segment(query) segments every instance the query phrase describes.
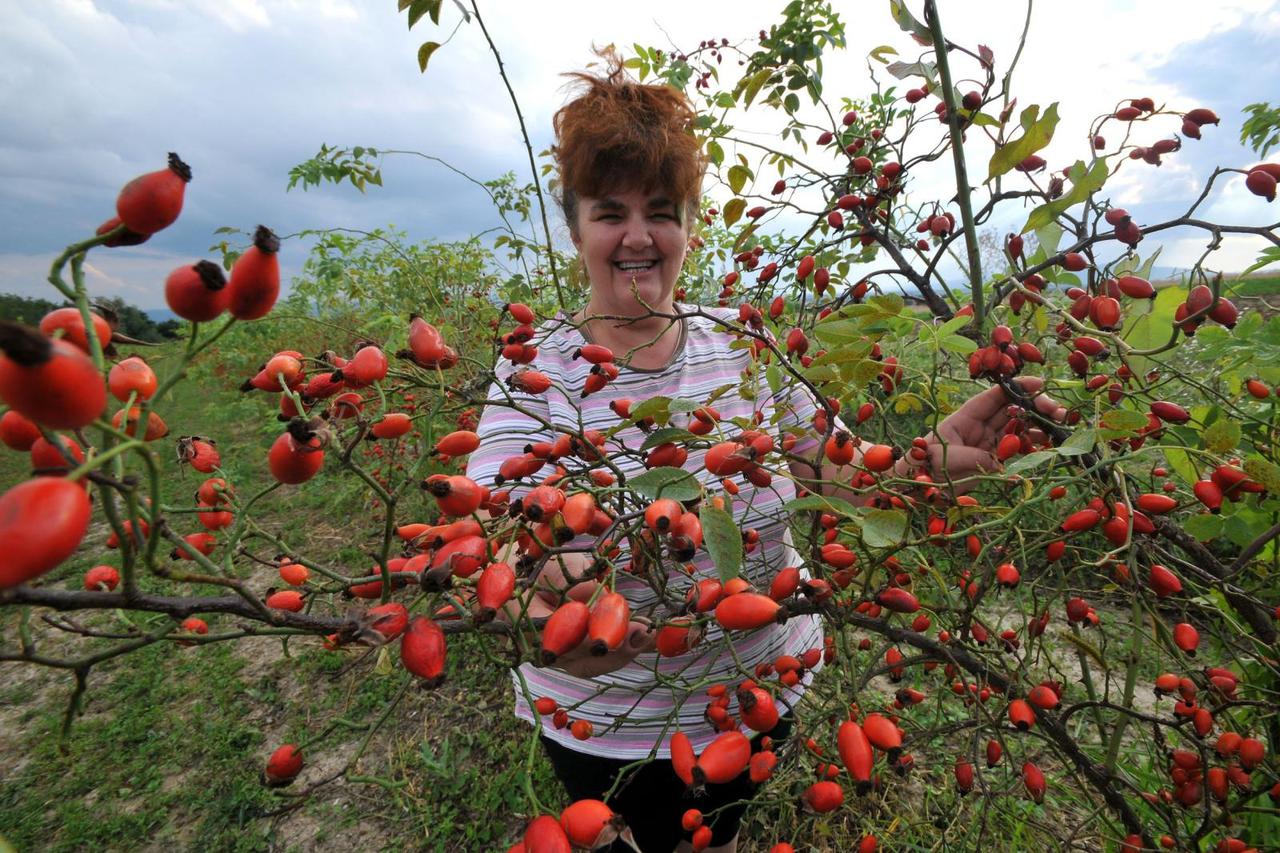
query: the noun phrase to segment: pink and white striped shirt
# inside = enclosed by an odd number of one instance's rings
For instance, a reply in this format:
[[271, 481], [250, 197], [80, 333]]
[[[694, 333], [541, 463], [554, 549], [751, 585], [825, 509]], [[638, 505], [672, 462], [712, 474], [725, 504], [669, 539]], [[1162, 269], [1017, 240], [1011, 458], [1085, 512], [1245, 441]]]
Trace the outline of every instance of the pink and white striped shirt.
[[[669, 739], [677, 727], [688, 735], [699, 752], [718, 734], [703, 718], [707, 696], [690, 685], [731, 684], [754, 676], [756, 665], [784, 654], [798, 655], [823, 643], [821, 624], [817, 616], [796, 616], [781, 624], [733, 636], [733, 654], [719, 650], [722, 633], [713, 622], [701, 645], [687, 655], [673, 658], [647, 653], [615, 671], [589, 679], [576, 678], [560, 670], [527, 663], [512, 671], [517, 716], [534, 723], [530, 700], [550, 696], [575, 719], [590, 720], [595, 734], [585, 743], [547, 724], [543, 733], [569, 748], [615, 758], [669, 757]], [[626, 398], [634, 405], [657, 396], [704, 402], [714, 395], [725, 437], [736, 435], [758, 410], [763, 413], [763, 426], [778, 438], [783, 430], [804, 431], [793, 452], [810, 454], [817, 443], [810, 426], [816, 406], [804, 387], [783, 387], [774, 395], [757, 370], [748, 382], [741, 375], [753, 358], [750, 348], [729, 346], [736, 339], [708, 317], [687, 317], [678, 348], [667, 367], [649, 370], [622, 367], [617, 378], [602, 391], [580, 398], [591, 364], [571, 358], [586, 339], [562, 314], [540, 325], [534, 341], [539, 351], [534, 366], [554, 382], [545, 394], [535, 396], [508, 390], [504, 381], [516, 369], [509, 361], [498, 364], [489, 400], [512, 400], [556, 427], [577, 433], [585, 429], [608, 431], [620, 423], [608, 402]], [[801, 563], [791, 543], [784, 506], [796, 496], [793, 482], [785, 476], [774, 476], [771, 486], [758, 489], [741, 477], [732, 510], [740, 529], [755, 528], [760, 534], [758, 546], [745, 557], [742, 576], [765, 589], [780, 568]], [[477, 429], [481, 445], [471, 456], [465, 474], [478, 483], [492, 487], [500, 464], [535, 441], [553, 441], [557, 435], [536, 420], [505, 406], [486, 405]], [[687, 588], [699, 578], [718, 577], [710, 556], [701, 548], [694, 560], [694, 577], [673, 570], [663, 599], [644, 581], [618, 570], [615, 588], [627, 598], [633, 614], [661, 620], [677, 612]], [[639, 450], [647, 435], [632, 425], [615, 433], [605, 447]], [[716, 490], [719, 478], [702, 469], [703, 449], [690, 449], [685, 469]], [[646, 470], [638, 457], [610, 456], [629, 478]], [[737, 317], [725, 309], [706, 309], [727, 321]], [[689, 415], [673, 415], [671, 426], [685, 426]], [[801, 690], [792, 690], [781, 698], [794, 702]], [[624, 551], [614, 565], [625, 566], [629, 554]]]

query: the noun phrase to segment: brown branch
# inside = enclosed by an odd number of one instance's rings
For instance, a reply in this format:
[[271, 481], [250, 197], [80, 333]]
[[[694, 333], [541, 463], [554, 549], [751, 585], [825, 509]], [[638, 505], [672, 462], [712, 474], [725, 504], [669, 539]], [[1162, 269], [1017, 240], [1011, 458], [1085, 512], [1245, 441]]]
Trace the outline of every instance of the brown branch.
[[[1197, 540], [1168, 518], [1158, 516], [1151, 518], [1157, 532], [1194, 557], [1199, 567], [1222, 583], [1223, 596], [1250, 626], [1258, 637], [1267, 644], [1275, 644], [1278, 635], [1274, 626], [1271, 612], [1243, 592], [1224, 583], [1234, 572], [1222, 564], [1214, 555]], [[1236, 562], [1246, 558], [1242, 555]]]

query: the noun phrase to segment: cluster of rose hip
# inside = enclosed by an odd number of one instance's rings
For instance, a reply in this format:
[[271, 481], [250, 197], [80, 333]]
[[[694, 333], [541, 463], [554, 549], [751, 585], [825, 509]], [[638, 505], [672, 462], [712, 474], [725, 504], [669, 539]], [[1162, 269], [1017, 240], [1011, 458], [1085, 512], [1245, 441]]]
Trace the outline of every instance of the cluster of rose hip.
[[[944, 238], [955, 230], [955, 216], [949, 212], [933, 213], [917, 224], [915, 231], [920, 234], [928, 234], [935, 238]], [[931, 245], [928, 239], [921, 238], [916, 244], [916, 249], [921, 252], [929, 251]]]
[[[822, 131], [814, 140], [819, 148], [834, 148], [848, 159], [847, 191], [835, 197], [824, 217], [830, 230], [841, 231], [846, 227], [846, 213], [861, 219], [889, 219], [891, 199], [902, 191], [903, 166], [897, 161], [876, 162], [888, 153], [880, 144], [883, 137], [883, 130], [877, 127], [867, 128], [860, 125], [857, 110], [849, 110], [842, 116], [840, 128]], [[755, 270], [764, 248], [757, 246], [737, 254], [735, 260], [747, 270]], [[729, 272], [719, 297], [721, 306], [727, 305], [739, 276], [736, 272]], [[762, 270], [758, 278], [758, 284], [767, 284], [779, 272], [779, 264], [770, 261]], [[754, 222], [769, 214], [773, 208], [767, 205], [758, 205], [746, 210], [745, 216]], [[829, 280], [827, 270], [821, 268], [813, 283], [820, 297]], [[877, 240], [871, 228], [864, 228], [859, 235], [861, 246], [870, 246]], [[785, 179], [779, 179], [772, 188], [771, 195], [780, 196], [789, 186]], [[709, 225], [718, 210], [711, 207], [703, 217]], [[808, 274], [798, 276], [802, 281]]]
[[970, 354], [968, 364], [970, 378], [984, 378], [996, 381], [1013, 377], [1019, 373], [1025, 363], [1044, 364], [1044, 357], [1036, 345], [1028, 341], [1015, 342], [1012, 329], [1005, 325], [998, 325], [992, 329], [988, 345], [977, 349]]
[[[109, 426], [131, 439], [151, 442], [168, 434], [167, 426], [149, 406], [161, 386], [153, 370], [137, 355], [110, 366], [105, 384], [97, 359], [115, 354], [110, 342], [118, 337], [109, 321], [83, 304], [53, 311], [43, 319], [38, 330], [6, 323], [0, 331], [0, 396], [10, 408], [4, 417], [7, 446], [31, 451], [38, 476], [10, 489], [0, 501], [16, 513], [5, 516], [5, 536], [43, 530], [45, 536], [27, 536], [29, 547], [10, 553], [0, 587], [7, 588], [37, 577], [68, 558], [82, 540], [91, 515], [84, 477], [66, 477], [71, 467], [85, 463], [85, 450], [70, 436], [58, 435], [56, 444], [45, 435], [44, 430], [78, 430], [92, 424], [107, 411], [108, 391], [125, 406], [114, 414]], [[255, 320], [269, 313], [279, 293], [278, 240], [268, 228], [259, 225], [250, 248], [237, 257], [228, 280], [217, 265], [204, 262], [176, 269], [165, 282], [165, 298], [175, 314], [194, 323], [210, 321], [227, 312], [236, 320]], [[192, 171], [176, 154], [170, 154], [166, 168], [137, 177], [122, 188], [116, 202], [117, 215], [100, 226], [93, 245], [123, 246], [140, 244], [178, 219]], [[188, 460], [213, 470], [218, 455], [212, 442], [195, 436], [179, 440], [179, 450]], [[94, 569], [85, 585], [92, 590], [111, 590], [119, 581], [119, 572], [109, 565]], [[219, 502], [204, 503], [198, 517], [212, 531], [231, 523]], [[205, 555], [212, 547], [209, 534], [191, 534], [178, 556], [191, 556], [185, 547]], [[145, 519], [122, 521], [123, 534], [141, 543], [149, 533]], [[87, 303], [87, 296], [76, 290], [74, 297]], [[118, 544], [121, 532], [113, 529], [113, 538]]]

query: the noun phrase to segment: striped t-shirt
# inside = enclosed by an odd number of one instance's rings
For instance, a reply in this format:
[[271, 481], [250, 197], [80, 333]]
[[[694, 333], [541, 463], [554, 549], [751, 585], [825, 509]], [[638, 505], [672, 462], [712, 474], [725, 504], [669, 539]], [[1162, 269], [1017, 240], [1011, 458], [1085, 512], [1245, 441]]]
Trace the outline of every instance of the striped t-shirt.
[[[688, 317], [676, 352], [667, 367], [653, 370], [621, 368], [616, 380], [583, 400], [581, 394], [591, 364], [571, 356], [587, 340], [562, 314], [540, 325], [534, 340], [539, 352], [532, 367], [547, 375], [554, 383], [546, 393], [535, 396], [509, 390], [505, 381], [517, 368], [505, 360], [496, 366], [490, 401], [514, 401], [538, 418], [534, 419], [503, 404], [486, 406], [477, 429], [481, 444], [471, 456], [465, 473], [479, 484], [492, 487], [501, 462], [521, 454], [528, 444], [557, 438], [539, 419], [577, 435], [584, 429], [612, 430], [620, 423], [609, 401], [630, 398], [633, 407], [658, 395], [703, 403], [719, 391], [712, 404], [720, 414], [720, 431], [706, 437], [718, 442], [742, 431], [731, 419], [746, 421], [758, 410], [764, 414], [763, 425], [778, 441], [787, 427], [809, 430], [816, 408], [803, 387], [781, 388], [775, 396], [758, 372], [745, 384], [742, 370], [753, 362], [750, 348], [730, 346], [736, 338], [706, 316]], [[573, 738], [568, 729], [557, 730], [546, 721], [544, 734], [569, 748], [607, 757], [634, 759], [651, 755], [669, 758], [669, 739], [677, 727], [688, 735], [699, 752], [718, 734], [703, 718], [708, 699], [703, 688], [691, 693], [688, 685], [734, 684], [753, 675], [757, 664], [822, 646], [821, 622], [816, 616], [795, 616], [782, 624], [733, 635], [733, 655], [718, 648], [723, 635], [713, 621], [702, 643], [685, 656], [672, 658], [645, 652], [621, 669], [589, 679], [579, 679], [558, 669], [527, 663], [512, 671], [517, 717], [535, 721], [529, 698], [551, 697], [575, 719], [589, 720], [595, 733], [586, 743]], [[740, 529], [756, 528], [759, 544], [745, 558], [742, 575], [766, 591], [776, 571], [801, 562], [790, 541], [785, 506], [796, 494], [783, 463], [766, 461], [776, 472], [769, 487], [757, 488], [740, 475], [734, 478], [741, 490], [733, 500], [733, 515]], [[699, 579], [718, 576], [706, 549], [698, 549], [693, 578], [671, 567], [668, 589], [662, 600], [646, 582], [621, 570], [630, 555], [625, 550], [617, 559], [616, 590], [626, 597], [634, 614], [658, 620], [675, 615], [688, 587]], [[632, 425], [615, 433], [606, 445], [610, 458], [629, 478], [645, 471], [640, 450], [647, 434]], [[685, 467], [711, 489], [720, 491], [719, 478], [702, 469], [703, 449], [690, 449]], [[793, 451], [810, 453], [817, 440], [808, 431]], [[691, 415], [675, 414], [669, 426], [686, 426]], [[706, 310], [727, 320], [735, 316], [722, 308]], [[789, 691], [781, 699], [793, 702], [799, 692]], [[611, 452], [623, 448], [638, 452], [629, 456]], [[777, 424], [770, 426], [773, 413], [784, 413]], [[527, 490], [515, 487], [513, 497]], [[677, 304], [679, 314], [690, 309]]]

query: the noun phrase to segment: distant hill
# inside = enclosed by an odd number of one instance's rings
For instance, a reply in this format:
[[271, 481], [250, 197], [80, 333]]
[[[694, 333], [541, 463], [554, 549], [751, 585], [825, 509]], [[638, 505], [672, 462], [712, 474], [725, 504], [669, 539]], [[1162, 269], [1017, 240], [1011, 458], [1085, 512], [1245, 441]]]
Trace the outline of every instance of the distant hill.
[[153, 309], [143, 309], [143, 313], [157, 325], [167, 320], [178, 320], [177, 315], [167, 308], [155, 308]]

